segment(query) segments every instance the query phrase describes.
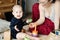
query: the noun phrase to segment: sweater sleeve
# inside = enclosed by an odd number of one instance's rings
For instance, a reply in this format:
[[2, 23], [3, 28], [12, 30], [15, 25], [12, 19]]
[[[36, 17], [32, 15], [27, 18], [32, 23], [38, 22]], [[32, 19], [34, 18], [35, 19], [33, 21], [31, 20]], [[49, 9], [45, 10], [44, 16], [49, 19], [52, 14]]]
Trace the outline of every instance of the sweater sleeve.
[[38, 20], [39, 18], [39, 8], [38, 10], [39, 3], [35, 3], [32, 7], [32, 22], [34, 22]]
[[44, 12], [44, 8], [38, 3], [37, 3], [33, 5], [32, 10], [32, 16], [33, 22], [34, 22], [38, 25], [42, 24], [43, 23], [45, 19]]
[[15, 24], [16, 23], [12, 20], [10, 24], [10, 29], [12, 30], [16, 30], [14, 28]]

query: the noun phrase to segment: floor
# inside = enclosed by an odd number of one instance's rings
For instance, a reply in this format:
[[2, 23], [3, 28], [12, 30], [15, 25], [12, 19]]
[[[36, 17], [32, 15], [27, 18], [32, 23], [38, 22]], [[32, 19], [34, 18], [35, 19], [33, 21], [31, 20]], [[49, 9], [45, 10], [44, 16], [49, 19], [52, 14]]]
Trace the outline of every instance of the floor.
[[[41, 35], [38, 37], [42, 40], [60, 40], [60, 35], [55, 35], [55, 34], [51, 32], [48, 36], [46, 35]], [[1, 40], [5, 39], [2, 37], [4, 36], [2, 32], [0, 35], [0, 40]], [[11, 40], [15, 40], [17, 39], [13, 39]], [[36, 38], [35, 36], [34, 39]]]

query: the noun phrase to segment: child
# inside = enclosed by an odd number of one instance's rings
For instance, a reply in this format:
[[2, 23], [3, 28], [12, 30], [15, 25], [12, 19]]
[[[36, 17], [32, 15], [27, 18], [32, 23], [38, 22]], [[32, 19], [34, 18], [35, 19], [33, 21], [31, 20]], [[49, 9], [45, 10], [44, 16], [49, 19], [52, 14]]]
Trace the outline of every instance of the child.
[[14, 17], [12, 18], [10, 26], [11, 32], [11, 36], [12, 38], [16, 38], [16, 34], [20, 32], [21, 32], [22, 29], [24, 25], [25, 21], [23, 23], [22, 18], [23, 14], [22, 7], [19, 5], [15, 5], [12, 10], [14, 11], [12, 13]]

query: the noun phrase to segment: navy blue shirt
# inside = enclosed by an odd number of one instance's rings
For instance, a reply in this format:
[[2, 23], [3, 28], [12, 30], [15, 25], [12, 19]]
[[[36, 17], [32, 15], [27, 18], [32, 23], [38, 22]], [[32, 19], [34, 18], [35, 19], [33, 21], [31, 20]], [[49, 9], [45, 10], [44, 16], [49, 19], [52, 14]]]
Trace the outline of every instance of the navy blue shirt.
[[[21, 19], [17, 19], [13, 17], [11, 21], [10, 27], [11, 31], [11, 36], [12, 38], [16, 38], [16, 34], [20, 32], [21, 32], [22, 29], [26, 22], [25, 21], [23, 22], [21, 17]], [[14, 29], [16, 28], [14, 28], [17, 24], [17, 28], [19, 29], [19, 32]]]

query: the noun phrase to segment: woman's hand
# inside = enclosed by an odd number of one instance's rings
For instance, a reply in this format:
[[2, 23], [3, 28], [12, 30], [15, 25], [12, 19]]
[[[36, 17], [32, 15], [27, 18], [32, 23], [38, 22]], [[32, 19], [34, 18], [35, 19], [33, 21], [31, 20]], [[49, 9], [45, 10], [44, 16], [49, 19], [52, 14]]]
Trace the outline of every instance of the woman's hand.
[[30, 23], [29, 26], [29, 28], [33, 28], [37, 25], [34, 23]]

